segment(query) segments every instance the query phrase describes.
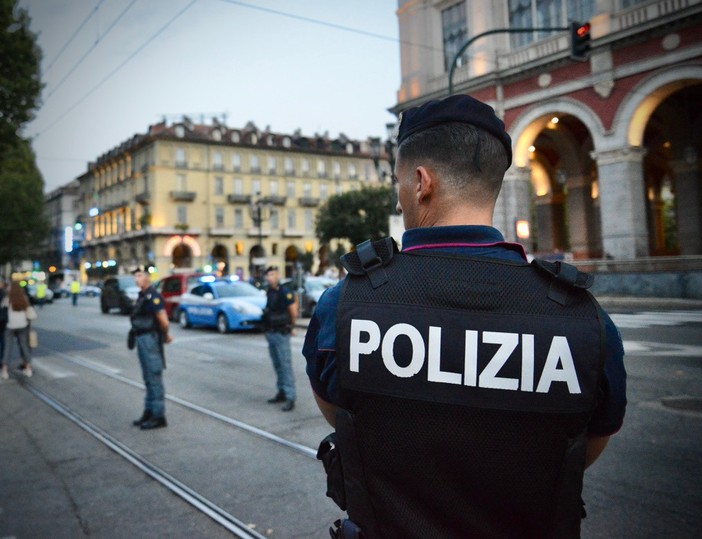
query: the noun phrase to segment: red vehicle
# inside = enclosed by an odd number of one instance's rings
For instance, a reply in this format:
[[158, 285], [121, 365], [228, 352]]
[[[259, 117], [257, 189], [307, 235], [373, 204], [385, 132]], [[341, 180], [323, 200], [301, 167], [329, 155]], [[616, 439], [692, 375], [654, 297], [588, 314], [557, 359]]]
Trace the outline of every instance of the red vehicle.
[[181, 295], [191, 290], [196, 286], [201, 283], [200, 279], [208, 275], [201, 273], [178, 273], [165, 277], [155, 284], [156, 289], [164, 299], [167, 315], [170, 320], [174, 320], [177, 315]]

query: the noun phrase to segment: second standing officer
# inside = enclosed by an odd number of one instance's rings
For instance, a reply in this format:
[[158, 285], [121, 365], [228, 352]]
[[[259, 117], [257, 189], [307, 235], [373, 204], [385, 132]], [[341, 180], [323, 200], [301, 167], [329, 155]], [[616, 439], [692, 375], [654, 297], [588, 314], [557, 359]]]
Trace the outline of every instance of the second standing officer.
[[146, 389], [146, 394], [143, 415], [132, 423], [144, 430], [166, 427], [167, 423], [165, 415], [165, 393], [162, 376], [165, 363], [163, 344], [172, 342], [172, 338], [169, 334], [169, 323], [162, 298], [151, 285], [149, 273], [144, 266], [138, 266], [132, 271], [137, 285], [141, 290], [131, 316], [130, 348], [136, 346]]
[[297, 305], [294, 293], [289, 290], [286, 285], [280, 285], [278, 268], [272, 265], [266, 269], [265, 278], [268, 284], [267, 297], [267, 303], [264, 315], [265, 334], [267, 339], [271, 358], [277, 378], [277, 394], [267, 401], [271, 403], [284, 402], [282, 411], [291, 411], [294, 407], [296, 397], [295, 384], [291, 361], [291, 347], [290, 338], [297, 316]]

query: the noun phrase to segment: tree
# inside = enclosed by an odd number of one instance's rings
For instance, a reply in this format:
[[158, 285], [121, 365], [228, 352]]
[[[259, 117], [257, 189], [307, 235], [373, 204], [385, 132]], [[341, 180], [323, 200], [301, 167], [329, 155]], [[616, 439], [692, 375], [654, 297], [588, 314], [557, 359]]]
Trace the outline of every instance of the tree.
[[5, 145], [0, 160], [0, 238], [0, 264], [10, 263], [33, 258], [46, 241], [48, 230], [48, 225], [43, 214], [43, 181], [40, 173], [35, 164], [34, 154], [27, 141], [17, 138], [15, 145]]
[[0, 73], [0, 143], [11, 143], [21, 127], [32, 119], [34, 110], [38, 107], [42, 87], [40, 76], [41, 51], [36, 42], [36, 36], [29, 28], [30, 18], [25, 9], [19, 9], [16, 0], [0, 0]]
[[0, 97], [0, 238], [0, 264], [15, 262], [31, 258], [46, 240], [48, 228], [43, 212], [43, 180], [35, 162], [35, 157], [29, 143], [20, 136], [22, 126], [33, 118], [33, 113], [39, 104], [39, 98], [41, 90], [40, 71], [41, 52], [36, 43], [36, 35], [29, 30], [30, 19], [26, 11], [19, 8], [16, 0], [0, 0]]
[[386, 186], [351, 191], [330, 197], [318, 213], [316, 224], [316, 234], [322, 243], [328, 243], [333, 239], [348, 239], [352, 245], [356, 245], [368, 239], [375, 240], [388, 236], [389, 216], [391, 212], [391, 188]]

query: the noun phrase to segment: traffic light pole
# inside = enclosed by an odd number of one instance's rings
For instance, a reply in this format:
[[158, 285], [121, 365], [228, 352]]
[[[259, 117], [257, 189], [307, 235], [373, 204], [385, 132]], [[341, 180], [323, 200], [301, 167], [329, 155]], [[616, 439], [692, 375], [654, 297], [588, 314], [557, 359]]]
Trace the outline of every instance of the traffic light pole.
[[458, 60], [465, 50], [475, 41], [487, 35], [501, 33], [522, 33], [538, 31], [547, 32], [569, 31], [570, 27], [539, 28], [533, 27], [528, 28], [506, 28], [490, 30], [477, 35], [468, 40], [460, 49], [453, 58], [449, 71], [448, 82], [448, 94], [449, 96], [453, 94], [453, 76]]

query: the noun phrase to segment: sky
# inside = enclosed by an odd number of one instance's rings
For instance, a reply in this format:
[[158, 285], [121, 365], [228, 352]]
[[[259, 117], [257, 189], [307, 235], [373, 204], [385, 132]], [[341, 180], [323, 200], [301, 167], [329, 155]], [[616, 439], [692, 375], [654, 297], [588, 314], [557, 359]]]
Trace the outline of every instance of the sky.
[[396, 119], [386, 110], [395, 104], [400, 81], [397, 0], [20, 0], [19, 5], [27, 11], [42, 51], [42, 104], [21, 134], [31, 140], [48, 193], [86, 172], [89, 163], [137, 133], [145, 133], [150, 125], [167, 119], [169, 125], [187, 115], [195, 121], [209, 123], [216, 117], [231, 127], [242, 127], [249, 121], [278, 133], [291, 133], [299, 128], [304, 136], [327, 132], [332, 138], [342, 133], [354, 140], [386, 135], [386, 124]]

